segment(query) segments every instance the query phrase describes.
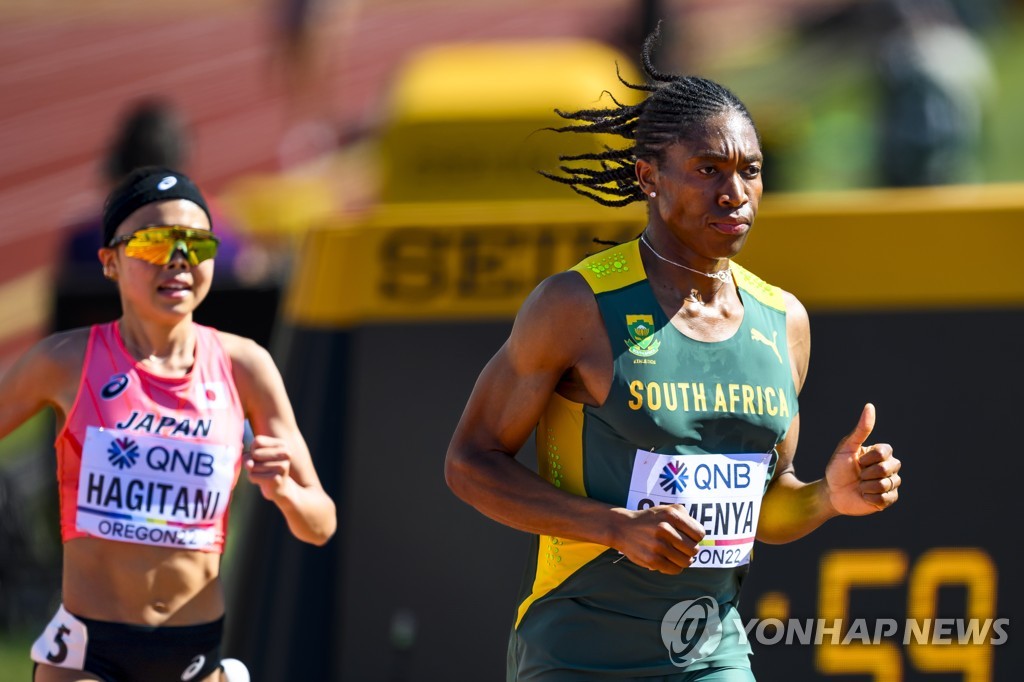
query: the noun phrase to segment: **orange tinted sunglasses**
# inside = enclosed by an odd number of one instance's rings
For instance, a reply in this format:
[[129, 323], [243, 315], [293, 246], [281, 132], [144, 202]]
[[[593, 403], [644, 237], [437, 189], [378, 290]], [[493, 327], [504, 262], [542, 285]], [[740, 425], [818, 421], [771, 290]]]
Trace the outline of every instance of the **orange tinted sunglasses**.
[[219, 241], [211, 231], [177, 226], [154, 226], [141, 229], [129, 234], [112, 239], [107, 246], [113, 248], [125, 243], [125, 255], [156, 265], [165, 265], [170, 261], [175, 251], [182, 251], [189, 263], [194, 266], [216, 256]]

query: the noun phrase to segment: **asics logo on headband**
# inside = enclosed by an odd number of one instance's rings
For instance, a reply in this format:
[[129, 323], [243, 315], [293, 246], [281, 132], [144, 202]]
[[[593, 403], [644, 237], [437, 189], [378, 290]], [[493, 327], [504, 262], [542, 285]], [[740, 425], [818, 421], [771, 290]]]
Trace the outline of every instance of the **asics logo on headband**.
[[172, 176], [167, 176], [162, 180], [158, 183], [157, 188], [159, 190], [164, 191], [172, 187], [177, 184], [177, 178]]
[[201, 654], [194, 657], [190, 663], [190, 664], [181, 675], [180, 680], [186, 682], [191, 680], [201, 671], [206, 660], [204, 655]]

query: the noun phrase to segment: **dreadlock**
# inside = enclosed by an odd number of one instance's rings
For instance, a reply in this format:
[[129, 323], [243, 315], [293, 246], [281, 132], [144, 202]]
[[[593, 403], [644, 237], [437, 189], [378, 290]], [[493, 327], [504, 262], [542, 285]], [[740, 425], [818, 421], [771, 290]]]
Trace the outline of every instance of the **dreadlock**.
[[666, 148], [681, 140], [712, 117], [725, 111], [736, 111], [754, 125], [749, 112], [741, 101], [730, 91], [716, 82], [695, 76], [677, 76], [660, 72], [653, 65], [652, 53], [660, 35], [660, 25], [646, 38], [642, 50], [642, 65], [648, 84], [634, 84], [626, 81], [616, 68], [618, 80], [628, 88], [649, 93], [640, 103], [631, 105], [621, 103], [608, 93], [615, 107], [606, 109], [586, 109], [573, 112], [555, 111], [561, 118], [579, 123], [549, 129], [558, 132], [614, 134], [633, 142], [632, 146], [621, 148], [603, 147], [605, 151], [559, 156], [561, 174], [539, 171], [544, 177], [569, 186], [572, 190], [605, 206], [619, 207], [646, 199], [635, 176], [635, 163], [638, 158], [661, 161]]

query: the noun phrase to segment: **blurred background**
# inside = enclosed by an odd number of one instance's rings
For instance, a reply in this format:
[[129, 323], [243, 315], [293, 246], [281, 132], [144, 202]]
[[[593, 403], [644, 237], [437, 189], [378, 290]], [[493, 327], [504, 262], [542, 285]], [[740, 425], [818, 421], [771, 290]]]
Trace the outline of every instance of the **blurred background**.
[[[1013, 260], [1024, 243], [1024, 3], [1007, 0], [372, 0], [185, 0], [172, 4], [109, 0], [0, 0], [0, 372], [45, 333], [114, 318], [120, 305], [96, 262], [101, 201], [111, 184], [138, 163], [162, 162], [189, 172], [213, 200], [215, 228], [224, 240], [215, 287], [196, 320], [254, 338], [272, 351], [283, 373], [321, 477], [339, 506], [340, 533], [325, 549], [308, 548], [289, 538], [278, 514], [239, 485], [225, 568], [231, 588], [226, 653], [245, 659], [257, 680], [502, 680], [504, 649], [526, 549], [525, 537], [485, 520], [448, 493], [441, 474], [446, 445], [477, 374], [508, 333], [515, 310], [536, 282], [594, 250], [591, 238], [626, 239], [642, 229], [642, 209], [602, 209], [535, 175], [590, 142], [539, 130], [556, 122], [551, 110], [599, 106], [602, 89], [628, 99], [614, 72], [635, 81], [642, 37], [663, 19], [659, 68], [716, 78], [741, 96], [759, 126], [767, 159], [761, 218], [740, 262], [770, 281], [795, 292], [809, 307], [816, 349], [802, 403], [801, 475], [812, 481], [867, 399], [879, 405], [878, 439], [894, 442], [907, 474], [900, 505], [880, 518], [836, 520], [794, 546], [760, 548], [740, 609], [757, 618], [1010, 618], [1010, 640], [1022, 593], [1008, 578], [1020, 554], [1007, 537], [1020, 462], [1017, 414], [1024, 377], [1024, 272]], [[0, 680], [29, 679], [28, 646], [59, 602], [60, 551], [50, 415], [43, 413], [0, 443]], [[1014, 646], [905, 645], [898, 640], [877, 646], [755, 646], [754, 668], [760, 680], [1012, 680], [1024, 661]]]

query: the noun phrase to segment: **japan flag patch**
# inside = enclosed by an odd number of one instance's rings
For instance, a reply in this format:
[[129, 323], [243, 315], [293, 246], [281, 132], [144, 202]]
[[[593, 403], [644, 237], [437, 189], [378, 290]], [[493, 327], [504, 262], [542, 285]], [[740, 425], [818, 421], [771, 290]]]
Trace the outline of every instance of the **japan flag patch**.
[[206, 409], [222, 409], [228, 407], [228, 391], [224, 382], [206, 382], [199, 384], [196, 403], [199, 408]]

